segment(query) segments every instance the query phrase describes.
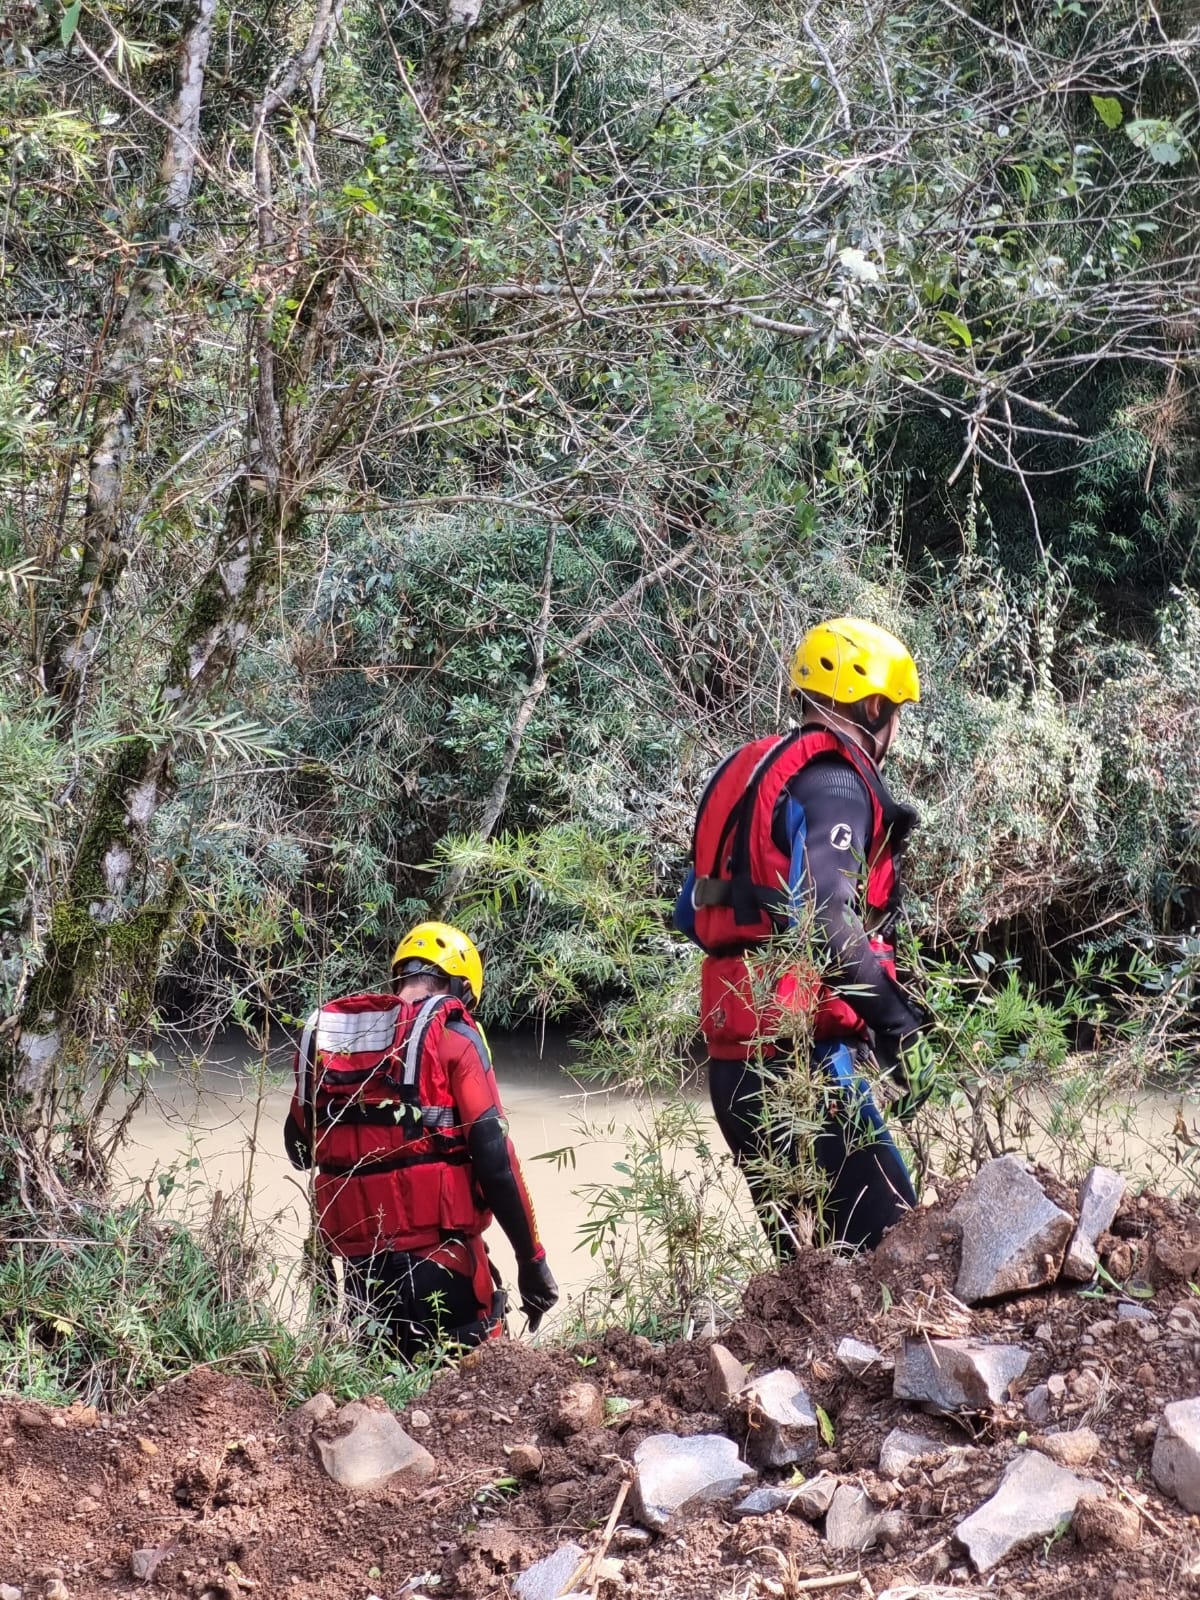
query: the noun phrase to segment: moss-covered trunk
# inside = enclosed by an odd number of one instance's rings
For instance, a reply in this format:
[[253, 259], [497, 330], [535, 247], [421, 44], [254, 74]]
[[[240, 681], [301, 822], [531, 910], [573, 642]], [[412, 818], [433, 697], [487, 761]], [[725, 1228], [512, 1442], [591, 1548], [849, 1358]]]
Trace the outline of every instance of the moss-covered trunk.
[[[113, 747], [80, 804], [69, 863], [43, 901], [27, 896], [26, 976], [17, 1011], [0, 1037], [0, 1101], [10, 1136], [8, 1175], [55, 1187], [55, 1162], [65, 1151], [91, 1168], [95, 1140], [89, 1125], [92, 1079], [118, 1074], [153, 1023], [156, 979], [182, 897], [186, 854], [165, 861], [154, 851], [153, 820], [171, 791], [173, 751], [208, 714], [219, 715], [241, 652], [254, 630], [279, 556], [288, 550], [301, 523], [303, 492], [321, 455], [304, 424], [309, 381], [323, 358], [325, 325], [340, 277], [338, 254], [312, 235], [312, 205], [305, 197], [284, 213], [274, 190], [267, 126], [302, 86], [315, 107], [315, 83], [338, 17], [338, 0], [317, 0], [307, 40], [260, 99], [254, 116], [256, 256], [274, 283], [251, 314], [243, 447], [208, 560], [179, 621], [164, 617], [156, 644], [160, 666], [147, 688], [143, 726]], [[141, 389], [133, 368], [105, 394], [99, 411], [90, 464], [103, 472], [99, 499], [96, 472], [88, 473], [81, 594], [87, 616], [120, 571], [119, 521], [130, 413]], [[94, 640], [85, 625], [51, 661], [65, 721], [73, 716], [83, 669], [93, 658]], [[147, 348], [145, 284], [142, 301], [117, 342], [131, 360]], [[180, 185], [171, 186], [175, 130], [161, 178], [178, 211]], [[196, 26], [211, 26], [212, 5], [202, 0]], [[191, 57], [185, 44], [183, 78], [198, 97], [200, 84], [186, 73]], [[187, 100], [193, 137], [198, 126], [199, 100]], [[281, 304], [301, 308], [294, 318], [277, 318]]]

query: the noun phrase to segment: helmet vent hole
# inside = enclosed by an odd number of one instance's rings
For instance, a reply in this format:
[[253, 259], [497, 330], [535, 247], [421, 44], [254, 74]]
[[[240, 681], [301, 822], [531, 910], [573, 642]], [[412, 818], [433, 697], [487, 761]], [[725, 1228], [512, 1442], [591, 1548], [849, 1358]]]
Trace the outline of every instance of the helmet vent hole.
[[833, 661], [827, 657], [823, 656], [820, 659], [821, 665], [825, 670], [831, 672], [835, 670]]
[[860, 675], [866, 677], [866, 672], [861, 663], [855, 662], [853, 665], [853, 670]]

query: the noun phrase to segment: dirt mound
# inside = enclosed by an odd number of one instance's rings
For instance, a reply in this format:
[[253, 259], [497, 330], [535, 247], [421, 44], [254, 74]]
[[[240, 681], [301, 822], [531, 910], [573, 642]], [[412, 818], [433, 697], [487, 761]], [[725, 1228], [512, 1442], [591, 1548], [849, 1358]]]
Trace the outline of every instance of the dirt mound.
[[[545, 1351], [513, 1343], [489, 1346], [440, 1378], [405, 1424], [438, 1460], [431, 1483], [363, 1494], [338, 1487], [318, 1467], [303, 1425], [276, 1409], [266, 1391], [205, 1369], [166, 1387], [122, 1416], [101, 1417], [81, 1406], [58, 1412], [23, 1400], [0, 1404], [0, 1582], [23, 1587], [28, 1600], [59, 1579], [72, 1596], [186, 1595], [221, 1600], [255, 1594], [326, 1600], [452, 1595], [472, 1600], [511, 1595], [516, 1575], [569, 1537], [593, 1552], [638, 1443], [650, 1434], [721, 1431], [707, 1395], [707, 1341], [653, 1347], [647, 1339], [616, 1332], [591, 1345]], [[1195, 1217], [1170, 1200], [1128, 1200], [1099, 1249], [1116, 1274], [1154, 1287], [1154, 1321], [1139, 1317], [1137, 1299], [1055, 1288], [970, 1312], [971, 1337], [1020, 1343], [1033, 1354], [1017, 1397], [986, 1417], [933, 1419], [894, 1399], [886, 1372], [851, 1378], [833, 1357], [845, 1334], [891, 1352], [907, 1332], [966, 1332], [963, 1310], [951, 1298], [958, 1248], [947, 1222], [948, 1199], [907, 1219], [872, 1257], [850, 1263], [814, 1252], [748, 1286], [742, 1317], [721, 1332], [722, 1343], [757, 1372], [782, 1363], [795, 1370], [834, 1431], [817, 1462], [904, 1515], [905, 1536], [860, 1556], [832, 1550], [804, 1520], [778, 1512], [736, 1524], [723, 1509], [695, 1516], [680, 1535], [649, 1536], [626, 1521], [615, 1528], [602, 1586], [607, 1595], [800, 1598], [808, 1580], [844, 1573], [853, 1577], [817, 1593], [864, 1596], [907, 1585], [936, 1584], [981, 1593], [951, 1535], [957, 1523], [987, 1497], [1030, 1433], [1090, 1425], [1102, 1443], [1087, 1471], [1141, 1517], [1134, 1548], [1104, 1542], [1110, 1521], [1129, 1543], [1131, 1521], [1092, 1515], [1075, 1534], [1047, 1540], [988, 1574], [989, 1593], [1127, 1600], [1200, 1592], [1198, 1522], [1155, 1491], [1149, 1472], [1155, 1425], [1165, 1402], [1200, 1394], [1200, 1334], [1192, 1331], [1190, 1273], [1200, 1234]], [[894, 1483], [876, 1475], [881, 1439], [897, 1424], [963, 1447], [940, 1465], [916, 1465]], [[600, 1422], [586, 1403], [562, 1404], [564, 1390], [582, 1382], [600, 1390]], [[507, 1452], [525, 1442], [539, 1447], [520, 1464], [527, 1477], [516, 1477]]]

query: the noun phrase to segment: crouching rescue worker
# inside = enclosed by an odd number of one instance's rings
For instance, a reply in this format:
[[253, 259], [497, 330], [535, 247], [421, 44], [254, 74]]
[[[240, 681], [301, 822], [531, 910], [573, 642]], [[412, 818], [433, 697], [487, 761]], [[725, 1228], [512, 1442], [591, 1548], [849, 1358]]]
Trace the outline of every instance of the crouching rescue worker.
[[[916, 663], [898, 638], [870, 622], [840, 617], [809, 630], [795, 653], [790, 675], [799, 728], [744, 745], [717, 768], [698, 806], [690, 872], [675, 907], [675, 925], [702, 947], [701, 1024], [708, 1050], [711, 1100], [719, 1127], [745, 1176], [764, 1227], [781, 1255], [793, 1252], [787, 1217], [801, 1202], [801, 1191], [784, 1193], [778, 1177], [807, 1158], [815, 1163], [822, 1190], [814, 1216], [819, 1242], [871, 1248], [916, 1199], [910, 1176], [859, 1068], [868, 1051], [900, 1091], [896, 1112], [909, 1115], [928, 1090], [931, 1066], [921, 1007], [897, 984], [891, 943], [901, 904], [900, 862], [917, 814], [891, 797], [878, 770], [898, 731], [902, 706], [920, 700]], [[785, 1073], [809, 1072], [821, 1122], [809, 1152], [799, 1150], [787, 1118], [771, 1113], [769, 1085]], [[795, 923], [809, 930], [822, 968], [775, 966], [766, 984], [746, 955], [769, 953], [771, 939]]]
[[294, 1166], [314, 1168], [318, 1229], [332, 1254], [343, 1257], [347, 1297], [379, 1318], [406, 1359], [435, 1344], [472, 1345], [503, 1332], [504, 1297], [482, 1238], [494, 1215], [517, 1256], [519, 1298], [533, 1330], [558, 1297], [504, 1115], [487, 1045], [468, 1008], [480, 1001], [482, 961], [470, 938], [448, 924], [426, 921], [400, 942], [393, 959], [391, 993], [357, 993], [327, 1004], [309, 1017], [296, 1058], [296, 1089], [285, 1127], [285, 1147]]

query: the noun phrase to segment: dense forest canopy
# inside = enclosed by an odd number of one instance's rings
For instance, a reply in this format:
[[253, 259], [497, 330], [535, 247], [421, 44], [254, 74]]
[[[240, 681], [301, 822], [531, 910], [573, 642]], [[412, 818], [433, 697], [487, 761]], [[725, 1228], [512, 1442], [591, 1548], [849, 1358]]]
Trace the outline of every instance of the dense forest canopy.
[[1, 21], [0, 355], [0, 900], [5, 1072], [27, 1113], [82, 1140], [164, 1000], [210, 1019], [295, 1008], [376, 970], [388, 940], [419, 908], [449, 905], [487, 936], [494, 1017], [567, 1009], [680, 969], [657, 905], [680, 876], [695, 791], [723, 750], [785, 717], [780, 661], [821, 612], [857, 610], [897, 629], [917, 652], [927, 693], [897, 756], [898, 778], [922, 803], [914, 925], [931, 940], [1111, 941], [1184, 934], [1195, 919], [1200, 613], [1194, 594], [1198, 506], [1197, 29], [1187, 10], [1114, 0], [919, 0], [859, 7], [552, 0], [319, 0], [301, 5], [22, 0]]

